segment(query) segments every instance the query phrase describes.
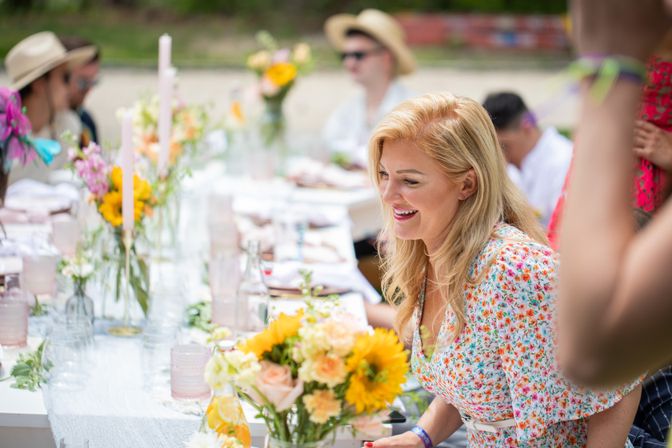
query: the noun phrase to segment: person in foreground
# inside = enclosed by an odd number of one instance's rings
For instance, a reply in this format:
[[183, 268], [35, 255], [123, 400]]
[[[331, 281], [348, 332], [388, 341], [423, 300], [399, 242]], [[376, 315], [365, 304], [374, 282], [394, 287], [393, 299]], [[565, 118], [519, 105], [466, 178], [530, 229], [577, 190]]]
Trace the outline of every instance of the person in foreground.
[[399, 304], [396, 324], [401, 335], [412, 329], [412, 370], [425, 389], [437, 396], [412, 431], [366, 444], [371, 447], [431, 447], [448, 437], [465, 423], [470, 447], [545, 447], [624, 446], [640, 393], [634, 385], [600, 393], [574, 387], [560, 375], [555, 362], [553, 321], [555, 310], [556, 259], [530, 206], [507, 176], [505, 163], [489, 114], [475, 101], [446, 94], [434, 94], [406, 101], [386, 117], [375, 130], [370, 145], [370, 166], [383, 203], [387, 245], [384, 258], [384, 291], [388, 300]]
[[599, 75], [585, 77], [581, 84], [581, 109], [573, 169], [560, 236], [563, 264], [559, 290], [559, 361], [569, 376], [589, 384], [614, 384], [669, 363], [672, 353], [672, 278], [672, 202], [667, 199], [642, 231], [636, 233], [632, 210], [633, 145], [636, 114], [640, 106], [641, 86], [645, 79], [644, 63], [659, 46], [672, 26], [672, 1], [646, 0], [640, 2], [595, 0], [572, 2], [572, 13], [578, 53], [586, 58], [599, 54], [604, 61], [597, 61], [596, 70], [606, 63], [618, 69], [616, 75], [599, 98], [593, 94], [595, 85], [601, 85]]

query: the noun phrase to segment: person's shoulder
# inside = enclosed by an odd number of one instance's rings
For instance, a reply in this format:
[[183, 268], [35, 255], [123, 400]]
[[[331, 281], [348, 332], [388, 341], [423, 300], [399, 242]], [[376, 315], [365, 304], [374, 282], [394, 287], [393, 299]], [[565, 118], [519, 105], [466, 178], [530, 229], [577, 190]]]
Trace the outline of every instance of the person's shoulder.
[[539, 272], [544, 275], [554, 272], [557, 264], [557, 255], [550, 247], [534, 240], [529, 236], [517, 228], [507, 224], [498, 224], [486, 248], [493, 262], [495, 271], [500, 273], [504, 272], [509, 277], [515, 279], [523, 277], [522, 273]]

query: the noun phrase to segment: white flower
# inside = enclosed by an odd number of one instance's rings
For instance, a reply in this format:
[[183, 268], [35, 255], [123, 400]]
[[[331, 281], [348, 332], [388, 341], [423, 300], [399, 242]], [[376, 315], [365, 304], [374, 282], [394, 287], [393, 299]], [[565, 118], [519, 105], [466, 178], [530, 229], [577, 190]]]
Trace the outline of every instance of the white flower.
[[261, 367], [256, 357], [253, 353], [244, 353], [238, 350], [231, 351], [228, 351], [223, 354], [223, 359], [226, 366], [227, 373], [229, 376], [238, 387], [246, 388], [252, 385], [256, 382], [257, 375], [261, 369]]
[[328, 350], [331, 345], [326, 333], [324, 331], [324, 327], [320, 324], [313, 325], [302, 326], [299, 330], [299, 335], [301, 339], [300, 352], [301, 356], [305, 359], [312, 359]]
[[185, 444], [185, 448], [243, 448], [243, 445], [236, 439], [232, 437], [218, 435], [217, 433], [209, 431], [205, 433], [199, 432], [194, 433], [191, 437]]

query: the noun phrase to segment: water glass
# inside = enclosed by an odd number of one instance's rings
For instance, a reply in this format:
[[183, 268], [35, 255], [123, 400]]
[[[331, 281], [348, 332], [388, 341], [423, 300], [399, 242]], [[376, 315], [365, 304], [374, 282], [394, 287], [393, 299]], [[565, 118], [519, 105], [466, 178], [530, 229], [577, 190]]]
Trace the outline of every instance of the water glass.
[[78, 390], [84, 387], [91, 361], [92, 345], [90, 322], [81, 320], [74, 324], [65, 324], [61, 322], [55, 325], [50, 335], [45, 354], [47, 360], [51, 362], [53, 366], [50, 375], [49, 386], [65, 390]]
[[160, 390], [169, 385], [170, 381], [171, 353], [171, 349], [177, 341], [179, 329], [179, 325], [173, 322], [164, 322], [150, 322], [146, 327], [142, 334], [143, 351], [142, 355], [143, 377], [143, 385], [146, 391]]
[[52, 217], [52, 237], [53, 245], [58, 249], [60, 253], [66, 256], [74, 256], [76, 252], [77, 246], [80, 236], [80, 227], [78, 221], [68, 214], [60, 214]]
[[16, 300], [0, 299], [0, 345], [14, 347], [22, 347], [26, 345], [27, 341], [29, 308], [25, 301], [21, 300]]
[[53, 254], [35, 254], [31, 255], [27, 255], [23, 257], [23, 262], [22, 285], [25, 290], [35, 295], [53, 295], [56, 288], [56, 278], [57, 256]]
[[209, 287], [210, 285], [211, 295], [213, 299], [221, 297], [235, 296], [240, 280], [241, 275], [240, 268], [240, 258], [237, 251], [227, 251], [221, 253], [216, 256], [210, 258], [208, 269]]
[[303, 260], [303, 248], [307, 226], [307, 219], [299, 213], [294, 213], [285, 209], [283, 212], [274, 214], [273, 223], [275, 239], [274, 256], [274, 261]]
[[210, 389], [204, 378], [205, 367], [210, 357], [210, 350], [206, 347], [196, 344], [175, 345], [171, 351], [171, 394], [174, 399], [180, 399], [197, 400], [210, 398]]

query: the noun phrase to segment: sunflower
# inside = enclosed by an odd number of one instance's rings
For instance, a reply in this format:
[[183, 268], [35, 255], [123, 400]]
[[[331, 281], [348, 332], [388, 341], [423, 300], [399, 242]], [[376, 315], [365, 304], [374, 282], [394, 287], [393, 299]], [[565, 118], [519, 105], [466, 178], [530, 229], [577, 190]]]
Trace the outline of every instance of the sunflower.
[[303, 317], [303, 310], [299, 310], [298, 314], [292, 315], [281, 313], [277, 319], [270, 323], [265, 330], [241, 343], [238, 348], [245, 353], [254, 353], [261, 360], [264, 354], [271, 351], [275, 345], [282, 344], [289, 338], [298, 334], [298, 331], [301, 326], [301, 321]]
[[351, 372], [350, 383], [345, 396], [346, 401], [355, 407], [358, 414], [365, 413], [369, 414], [386, 408], [402, 391], [401, 386], [405, 380], [405, 376], [408, 371], [407, 355], [393, 330], [375, 329], [373, 334], [363, 334], [357, 337], [352, 354], [346, 364], [348, 371]]
[[112, 226], [116, 227], [121, 225], [123, 221], [122, 210], [122, 194], [118, 191], [110, 191], [103, 196], [102, 201], [99, 207], [99, 211], [105, 220], [109, 222]]
[[278, 62], [268, 68], [265, 73], [265, 77], [278, 87], [284, 87], [295, 79], [297, 75], [297, 69], [295, 65], [287, 62]]

